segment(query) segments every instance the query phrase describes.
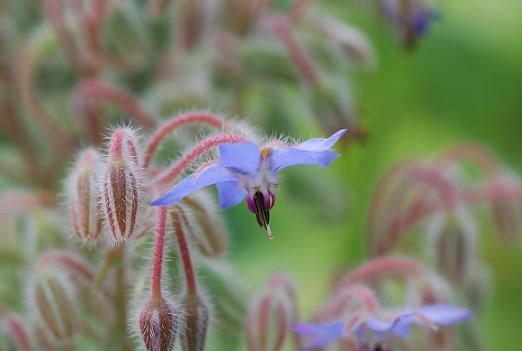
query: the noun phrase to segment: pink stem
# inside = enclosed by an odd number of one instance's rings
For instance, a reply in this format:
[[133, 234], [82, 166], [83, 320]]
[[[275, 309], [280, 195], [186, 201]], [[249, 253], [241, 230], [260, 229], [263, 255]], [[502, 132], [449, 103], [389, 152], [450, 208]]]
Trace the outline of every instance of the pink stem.
[[185, 275], [186, 284], [187, 292], [188, 296], [194, 297], [197, 296], [197, 283], [195, 273], [190, 254], [190, 251], [182, 225], [182, 220], [176, 208], [171, 212], [176, 237]]
[[154, 255], [153, 263], [152, 280], [152, 301], [159, 302], [161, 295], [161, 280], [163, 260], [164, 249], [164, 245], [166, 230], [166, 221], [167, 207], [160, 207], [158, 217], [156, 228], [156, 233]]
[[477, 144], [470, 142], [464, 142], [453, 146], [441, 155], [439, 161], [451, 161], [455, 163], [459, 161], [470, 161], [479, 167], [486, 175], [490, 179], [494, 179], [499, 173], [501, 169], [501, 165], [495, 156], [488, 150]]
[[225, 128], [225, 121], [221, 118], [211, 113], [205, 112], [190, 112], [172, 117], [161, 126], [159, 128], [152, 137], [145, 151], [144, 162], [144, 167], [148, 167], [158, 146], [168, 134], [177, 128], [187, 124], [196, 123], [200, 123], [209, 125], [217, 129], [222, 130]]
[[40, 259], [40, 267], [48, 266], [53, 263], [59, 263], [70, 270], [78, 273], [87, 281], [94, 281], [94, 274], [90, 267], [84, 262], [67, 251], [55, 250], [45, 253]]
[[238, 135], [226, 134], [205, 139], [195, 147], [187, 152], [180, 160], [173, 164], [169, 170], [161, 175], [156, 179], [155, 183], [159, 185], [167, 184], [174, 180], [178, 176], [195, 160], [204, 153], [217, 146], [223, 144], [237, 143], [247, 141], [245, 137]]
[[45, 11], [57, 34], [59, 40], [69, 61], [77, 70], [85, 75], [91, 74], [91, 67], [87, 66], [85, 61], [82, 59], [77, 45], [69, 30], [67, 29], [63, 14], [64, 7], [63, 0], [46, 0], [44, 3]]
[[[522, 199], [522, 184], [509, 184], [495, 183], [485, 187], [476, 189], [469, 189], [461, 192], [459, 196], [462, 202], [469, 205], [484, 202], [493, 202], [502, 199]], [[432, 201], [429, 203], [425, 203], [421, 206], [412, 209], [407, 213], [399, 215], [394, 219], [390, 228], [390, 233], [388, 237], [392, 239], [391, 244], [398, 237], [398, 233], [407, 229], [425, 217], [437, 211], [449, 211], [454, 207], [454, 203], [450, 205], [438, 202]]]
[[293, 34], [288, 21], [286, 18], [273, 18], [273, 27], [279, 38], [285, 46], [291, 58], [298, 69], [301, 73], [304, 79], [311, 87], [316, 88], [320, 87], [320, 81], [316, 73], [312, 63], [306, 55], [293, 35]]
[[99, 114], [93, 109], [100, 104], [100, 99], [110, 101], [119, 106], [133, 119], [146, 129], [150, 129], [155, 125], [155, 121], [153, 117], [146, 113], [133, 97], [121, 90], [108, 84], [96, 79], [89, 79], [82, 82], [77, 88], [75, 95], [75, 103], [78, 110], [84, 119], [91, 135], [91, 139], [97, 139], [100, 133], [98, 123]]
[[337, 293], [344, 287], [371, 282], [377, 279], [395, 277], [402, 279], [412, 276], [415, 277], [419, 277], [422, 275], [423, 271], [420, 265], [414, 260], [401, 257], [386, 256], [375, 258], [351, 272], [345, 275], [341, 280], [336, 289]]

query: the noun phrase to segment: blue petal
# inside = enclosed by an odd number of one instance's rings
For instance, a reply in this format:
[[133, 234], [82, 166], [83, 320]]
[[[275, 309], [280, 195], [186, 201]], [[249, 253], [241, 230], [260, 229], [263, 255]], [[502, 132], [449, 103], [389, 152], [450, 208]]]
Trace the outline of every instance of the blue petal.
[[239, 181], [228, 181], [226, 182], [221, 182], [216, 184], [219, 199], [221, 208], [223, 209], [231, 207], [237, 204], [243, 200], [248, 194], [245, 189], [239, 189]]
[[432, 322], [441, 325], [447, 325], [454, 324], [459, 322], [470, 318], [472, 314], [469, 310], [456, 306], [448, 304], [435, 304], [423, 306], [416, 311]]
[[338, 153], [332, 150], [319, 151], [311, 151], [303, 150], [293, 147], [283, 149], [274, 149], [270, 155], [270, 167], [274, 172], [290, 166], [305, 164], [317, 164], [326, 167], [334, 160], [339, 157]]
[[225, 168], [217, 166], [213, 166], [204, 170], [195, 177], [191, 175], [187, 177], [175, 185], [174, 187], [161, 197], [150, 204], [154, 206], [166, 206], [174, 204], [180, 201], [191, 193], [201, 188], [217, 183], [237, 180], [237, 177], [229, 170]]
[[310, 139], [296, 146], [297, 149], [311, 151], [324, 151], [329, 149], [346, 133], [347, 129], [342, 129], [332, 135], [328, 138], [316, 138]]
[[323, 347], [342, 338], [344, 333], [344, 323], [333, 323], [331, 324], [295, 324], [291, 327], [295, 332], [303, 336], [312, 337], [312, 339], [309, 344], [305, 346], [305, 350], [309, 350]]
[[220, 155], [219, 160], [219, 166], [224, 167], [231, 168], [244, 174], [251, 174], [259, 169], [261, 157], [259, 149], [256, 144], [249, 142], [242, 142], [244, 143], [224, 144], [219, 146], [219, 151]]

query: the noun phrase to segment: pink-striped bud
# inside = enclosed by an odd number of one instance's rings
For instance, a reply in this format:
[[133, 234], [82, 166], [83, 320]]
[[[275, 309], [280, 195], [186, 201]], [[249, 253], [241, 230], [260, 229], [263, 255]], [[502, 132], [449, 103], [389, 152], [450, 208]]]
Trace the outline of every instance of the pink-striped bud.
[[263, 292], [250, 306], [245, 326], [245, 333], [247, 345], [249, 351], [263, 351], [267, 350], [276, 351], [281, 350], [289, 333], [291, 323], [296, 321], [297, 317], [295, 291], [295, 287], [292, 280], [286, 274], [276, 274], [269, 278], [265, 285]]
[[39, 323], [51, 340], [57, 340], [62, 341], [71, 340], [78, 330], [79, 324], [76, 307], [77, 303], [71, 284], [64, 276], [56, 274], [49, 270], [41, 270], [34, 276], [30, 292], [30, 301], [34, 304], [33, 310]]
[[187, 233], [190, 237], [191, 241], [202, 255], [206, 257], [217, 257], [221, 256], [226, 252], [229, 242], [229, 234], [217, 210], [213, 201], [207, 193], [199, 192], [186, 198], [183, 202], [183, 208], [187, 210], [182, 212], [182, 219], [186, 228]]
[[196, 295], [187, 294], [183, 300], [183, 304], [185, 307], [185, 322], [180, 331], [180, 335], [182, 348], [183, 351], [203, 351], [205, 347], [210, 319], [210, 307], [207, 300]]
[[120, 128], [114, 132], [110, 141], [109, 150], [109, 157], [104, 169], [102, 182], [103, 204], [105, 214], [105, 218], [108, 224], [114, 240], [117, 242], [128, 240], [136, 230], [139, 223], [139, 217], [140, 213], [139, 208], [142, 201], [141, 182], [141, 160], [138, 153], [138, 141], [134, 131], [128, 128]]
[[167, 303], [165, 299], [160, 298], [158, 303], [151, 299], [141, 313], [139, 319], [139, 326], [143, 344], [147, 351], [168, 351], [172, 350], [175, 340], [178, 324], [178, 317], [175, 309]]
[[32, 350], [29, 336], [27, 332], [27, 326], [23, 320], [23, 319], [16, 315], [12, 314], [7, 314], [3, 319], [2, 328], [2, 332], [0, 336], [0, 340], [3, 340], [4, 342], [0, 342], [0, 349], [8, 351], [8, 350], [19, 351], [28, 351]]
[[100, 203], [100, 194], [97, 185], [97, 170], [101, 161], [99, 153], [93, 148], [86, 148], [79, 156], [68, 180], [66, 186], [67, 203], [73, 231], [80, 240], [96, 240], [101, 232], [103, 221], [101, 214]]

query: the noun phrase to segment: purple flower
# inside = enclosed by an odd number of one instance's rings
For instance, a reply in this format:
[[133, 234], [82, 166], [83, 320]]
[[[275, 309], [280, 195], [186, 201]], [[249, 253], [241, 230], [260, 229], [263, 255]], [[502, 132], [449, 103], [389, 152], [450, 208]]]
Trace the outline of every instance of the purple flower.
[[267, 230], [271, 239], [272, 237], [269, 222], [270, 209], [274, 206], [276, 200], [275, 191], [278, 184], [278, 172], [286, 167], [304, 164], [316, 164], [326, 167], [334, 160], [340, 156], [331, 148], [347, 130], [343, 129], [337, 132], [328, 138], [318, 138], [310, 139], [296, 146], [268, 144], [260, 149], [255, 143], [247, 142], [220, 145], [218, 162], [209, 166], [182, 180], [163, 196], [153, 202], [153, 206], [165, 206], [174, 204], [180, 201], [191, 193], [201, 188], [215, 184], [217, 188], [221, 208], [226, 208], [236, 205], [246, 197], [248, 208], [256, 215], [259, 225]]
[[445, 326], [457, 323], [471, 317], [471, 312], [463, 308], [447, 304], [432, 304], [413, 309], [404, 310], [399, 313], [395, 313], [391, 318], [382, 318], [382, 316], [364, 315], [353, 315], [348, 321], [336, 323], [324, 324], [297, 324], [293, 325], [293, 330], [302, 336], [311, 337], [311, 342], [304, 348], [308, 350], [323, 347], [340, 339], [353, 336], [362, 344], [370, 340], [374, 343], [381, 345], [383, 340], [391, 338], [396, 338], [407, 339], [409, 336], [410, 325], [416, 325], [422, 328], [434, 329], [440, 326]]

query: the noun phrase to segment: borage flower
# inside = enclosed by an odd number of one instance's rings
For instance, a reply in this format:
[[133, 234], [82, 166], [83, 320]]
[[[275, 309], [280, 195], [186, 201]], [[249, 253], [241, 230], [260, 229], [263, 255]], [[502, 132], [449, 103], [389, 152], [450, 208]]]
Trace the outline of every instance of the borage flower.
[[293, 324], [293, 330], [302, 336], [312, 338], [305, 349], [309, 350], [323, 347], [329, 344], [345, 338], [355, 337], [362, 350], [384, 349], [386, 341], [394, 338], [407, 339], [409, 335], [410, 326], [414, 325], [429, 330], [433, 330], [441, 326], [451, 325], [467, 319], [471, 317], [471, 312], [463, 308], [447, 304], [432, 304], [413, 309], [408, 309], [386, 316], [363, 315], [353, 314], [347, 321], [335, 323], [323, 324]]
[[278, 184], [278, 172], [286, 167], [304, 164], [316, 164], [326, 167], [340, 155], [331, 148], [347, 130], [343, 129], [337, 132], [328, 138], [318, 138], [310, 139], [295, 146], [289, 146], [281, 142], [266, 144], [260, 148], [252, 142], [219, 145], [219, 157], [217, 161], [195, 172], [175, 185], [171, 190], [151, 204], [155, 206], [165, 206], [174, 204], [180, 201], [191, 193], [201, 188], [215, 184], [217, 188], [221, 208], [226, 208], [236, 205], [246, 197], [249, 210], [255, 214], [259, 225], [267, 230], [270, 240], [272, 235], [269, 225], [270, 215], [270, 210], [276, 202], [275, 190]]

